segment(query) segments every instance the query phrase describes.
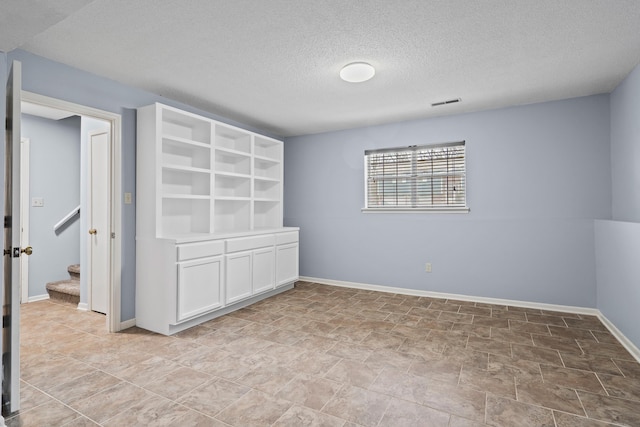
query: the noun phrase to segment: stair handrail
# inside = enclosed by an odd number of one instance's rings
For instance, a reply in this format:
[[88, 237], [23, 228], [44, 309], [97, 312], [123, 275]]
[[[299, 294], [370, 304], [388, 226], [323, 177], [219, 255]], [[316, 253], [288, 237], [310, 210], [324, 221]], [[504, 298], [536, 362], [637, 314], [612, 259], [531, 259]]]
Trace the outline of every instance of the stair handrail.
[[59, 228], [63, 226], [74, 217], [80, 213], [80, 205], [79, 205], [71, 211], [65, 216], [57, 223], [54, 226], [54, 232], [57, 232]]

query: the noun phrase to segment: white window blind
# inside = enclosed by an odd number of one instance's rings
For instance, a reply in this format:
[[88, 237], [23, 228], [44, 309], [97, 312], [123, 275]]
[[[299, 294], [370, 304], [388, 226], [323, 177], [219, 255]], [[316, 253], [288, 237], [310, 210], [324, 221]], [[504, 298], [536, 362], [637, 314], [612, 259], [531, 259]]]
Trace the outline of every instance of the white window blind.
[[466, 194], [465, 141], [441, 144], [372, 150], [365, 151], [365, 210], [468, 210], [466, 203]]

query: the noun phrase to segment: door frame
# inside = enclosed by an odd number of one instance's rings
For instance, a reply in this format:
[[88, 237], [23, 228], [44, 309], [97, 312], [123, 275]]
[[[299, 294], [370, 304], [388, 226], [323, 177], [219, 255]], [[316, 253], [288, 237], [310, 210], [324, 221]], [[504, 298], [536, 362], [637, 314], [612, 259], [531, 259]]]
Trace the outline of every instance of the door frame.
[[[29, 217], [30, 213], [29, 209], [30, 205], [29, 169], [30, 159], [30, 139], [25, 137], [21, 136], [20, 153], [20, 238], [21, 246], [25, 247], [29, 245]], [[28, 289], [29, 256], [20, 256], [20, 283], [21, 303], [25, 303], [29, 302]]]
[[110, 140], [110, 185], [111, 189], [110, 200], [110, 231], [111, 235], [109, 252], [110, 258], [109, 297], [107, 319], [107, 325], [109, 332], [117, 332], [121, 330], [121, 284], [122, 254], [122, 168], [122, 144], [121, 140], [122, 124], [122, 116], [118, 114], [30, 92], [22, 90], [22, 101], [71, 112], [81, 116], [85, 116], [110, 122], [111, 131]]

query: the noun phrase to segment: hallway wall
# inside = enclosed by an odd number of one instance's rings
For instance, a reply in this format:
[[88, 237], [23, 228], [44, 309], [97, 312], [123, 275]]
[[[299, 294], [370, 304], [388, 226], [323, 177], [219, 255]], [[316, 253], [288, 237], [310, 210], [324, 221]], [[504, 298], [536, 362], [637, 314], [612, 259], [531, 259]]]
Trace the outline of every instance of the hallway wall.
[[[56, 234], [52, 227], [80, 203], [80, 117], [75, 116], [60, 120], [53, 120], [22, 114], [22, 137], [30, 140], [30, 244], [35, 250], [29, 258], [29, 297], [47, 296], [46, 283], [70, 278], [66, 268], [72, 264], [80, 263], [80, 252], [79, 241], [80, 223], [77, 216]], [[44, 207], [32, 207], [31, 200], [36, 197], [44, 199]]]

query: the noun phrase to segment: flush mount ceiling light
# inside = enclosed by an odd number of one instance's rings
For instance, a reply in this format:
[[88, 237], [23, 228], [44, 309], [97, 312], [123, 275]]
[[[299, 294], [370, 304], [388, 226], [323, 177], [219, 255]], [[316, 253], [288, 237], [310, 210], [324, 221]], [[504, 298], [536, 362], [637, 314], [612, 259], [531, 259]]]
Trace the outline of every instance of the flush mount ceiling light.
[[370, 79], [375, 75], [375, 71], [374, 67], [367, 63], [361, 62], [356, 62], [345, 65], [340, 72], [340, 77], [345, 81], [353, 83], [357, 83], [366, 81]]

